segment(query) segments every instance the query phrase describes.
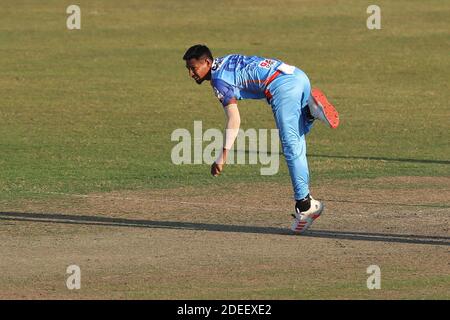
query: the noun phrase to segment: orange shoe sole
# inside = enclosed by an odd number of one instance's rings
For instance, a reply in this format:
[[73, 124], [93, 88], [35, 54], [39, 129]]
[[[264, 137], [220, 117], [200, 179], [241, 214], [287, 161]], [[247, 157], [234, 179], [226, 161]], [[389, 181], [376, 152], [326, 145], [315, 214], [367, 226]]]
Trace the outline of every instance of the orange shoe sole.
[[339, 123], [339, 115], [334, 106], [328, 101], [326, 97], [322, 91], [316, 88], [312, 89], [312, 95], [316, 102], [322, 109], [325, 116], [330, 125], [333, 129], [338, 127]]

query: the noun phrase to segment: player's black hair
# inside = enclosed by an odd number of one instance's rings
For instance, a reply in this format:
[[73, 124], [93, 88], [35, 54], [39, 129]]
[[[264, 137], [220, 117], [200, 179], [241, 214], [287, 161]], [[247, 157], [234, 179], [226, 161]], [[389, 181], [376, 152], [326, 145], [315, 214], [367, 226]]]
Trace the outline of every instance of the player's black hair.
[[212, 54], [210, 50], [207, 46], [198, 44], [191, 47], [187, 50], [183, 57], [183, 60], [187, 61], [191, 59], [199, 59], [205, 56], [211, 60], [212, 62], [213, 58]]

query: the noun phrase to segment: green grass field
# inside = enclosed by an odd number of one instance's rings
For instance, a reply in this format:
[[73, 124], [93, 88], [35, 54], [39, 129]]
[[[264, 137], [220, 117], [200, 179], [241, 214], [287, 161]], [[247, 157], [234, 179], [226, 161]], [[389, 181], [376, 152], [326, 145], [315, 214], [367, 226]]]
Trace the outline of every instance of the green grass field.
[[[427, 178], [426, 190], [449, 192], [448, 180], [432, 181], [450, 176], [450, 92], [449, 25], [450, 3], [445, 1], [378, 1], [381, 11], [381, 30], [367, 30], [366, 25], [368, 3], [359, 1], [231, 1], [156, 1], [80, 0], [75, 3], [81, 7], [81, 30], [67, 30], [65, 10], [70, 3], [58, 1], [4, 0], [0, 6], [0, 211], [21, 211], [38, 202], [42, 213], [73, 209], [80, 204], [55, 193], [86, 195], [116, 192], [164, 192], [175, 188], [227, 190], [238, 184], [251, 189], [255, 184], [287, 186], [284, 200], [290, 209], [289, 175], [283, 158], [279, 174], [272, 176], [260, 176], [260, 165], [229, 165], [220, 178], [214, 179], [209, 176], [209, 165], [173, 165], [170, 156], [175, 143], [170, 140], [172, 131], [181, 127], [192, 131], [194, 120], [203, 120], [203, 129], [224, 127], [224, 115], [209, 85], [197, 86], [188, 76], [182, 56], [187, 47], [199, 43], [207, 44], [216, 56], [234, 53], [278, 58], [305, 71], [314, 85], [324, 90], [340, 112], [341, 126], [333, 132], [318, 123], [308, 137], [308, 151], [312, 186], [365, 184], [370, 189], [372, 180], [397, 177]], [[160, 288], [161, 295], [136, 286], [129, 286], [130, 292], [111, 296], [121, 298], [177, 298], [181, 297], [272, 298], [308, 298], [359, 297], [351, 279], [346, 276], [331, 289], [332, 283], [310, 290], [311, 295], [299, 295], [284, 287], [271, 290], [265, 288], [252, 289], [250, 279], [245, 290], [233, 292], [234, 285], [227, 283], [209, 295], [206, 282], [198, 284], [202, 289], [192, 296], [185, 286], [177, 293]], [[275, 128], [270, 107], [263, 101], [243, 101], [239, 104], [243, 128]], [[399, 183], [376, 183], [377, 190], [393, 190], [404, 187], [408, 192], [423, 187], [413, 183], [406, 185]], [[444, 197], [433, 203], [442, 209], [442, 222], [447, 223], [450, 199]], [[9, 294], [20, 284], [3, 281], [3, 297], [22, 297]], [[420, 295], [417, 295], [402, 293], [374, 297], [436, 297], [430, 294]], [[436, 275], [441, 285], [448, 289], [450, 281], [446, 272]], [[422, 288], [426, 280], [414, 279], [405, 288]], [[408, 202], [420, 204], [421, 195], [412, 193]], [[89, 297], [110, 297], [99, 290], [89, 293]], [[444, 290], [437, 293], [437, 297], [450, 298]], [[15, 234], [14, 228], [9, 228], [9, 236]], [[129, 268], [140, 270], [141, 265]]]
[[[313, 84], [323, 89], [335, 102], [341, 114], [342, 128], [332, 133], [318, 125], [308, 139], [312, 180], [405, 175], [449, 176], [449, 65], [449, 25], [445, 18], [450, 6], [444, 2], [382, 2], [382, 30], [366, 29], [366, 5], [358, 1], [285, 2], [275, 7], [268, 2], [253, 4], [226, 2], [212, 6], [205, 2], [194, 3], [157, 1], [81, 1], [82, 30], [67, 31], [65, 6], [59, 2], [6, 1], [2, 3], [0, 40], [2, 45], [0, 87], [2, 93], [1, 110], [1, 200], [30, 196], [34, 192], [85, 192], [215, 183], [208, 175], [208, 165], [174, 167], [169, 154], [175, 143], [170, 141], [170, 133], [177, 128], [192, 129], [194, 120], [203, 120], [205, 127], [223, 128], [223, 112], [208, 86], [197, 87], [188, 77], [181, 58], [186, 48], [195, 43], [208, 43], [216, 56], [236, 52], [274, 57], [298, 66], [307, 72]], [[275, 128], [269, 107], [262, 101], [245, 101], [240, 104], [243, 128]], [[240, 166], [226, 171], [220, 183], [267, 179], [281, 181], [288, 179], [286, 167], [275, 177], [259, 177], [259, 166]], [[201, 9], [208, 6], [207, 15]]]

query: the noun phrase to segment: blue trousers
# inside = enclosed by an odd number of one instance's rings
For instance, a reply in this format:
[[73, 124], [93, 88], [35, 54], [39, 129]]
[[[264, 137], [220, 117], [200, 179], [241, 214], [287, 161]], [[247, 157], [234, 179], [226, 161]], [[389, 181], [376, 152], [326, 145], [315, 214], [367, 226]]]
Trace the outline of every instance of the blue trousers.
[[272, 96], [270, 103], [279, 133], [283, 151], [289, 171], [294, 191], [294, 196], [297, 201], [309, 195], [309, 172], [306, 154], [306, 142], [305, 137], [312, 127], [312, 121], [308, 121], [306, 114], [311, 88], [310, 81], [304, 72], [296, 68], [293, 74], [281, 74], [270, 83], [267, 89], [269, 90]]

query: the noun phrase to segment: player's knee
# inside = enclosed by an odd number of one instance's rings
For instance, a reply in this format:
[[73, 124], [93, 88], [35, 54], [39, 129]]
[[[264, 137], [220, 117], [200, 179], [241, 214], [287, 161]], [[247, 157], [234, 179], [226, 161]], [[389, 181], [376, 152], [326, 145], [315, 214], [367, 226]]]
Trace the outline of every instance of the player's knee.
[[293, 143], [289, 144], [284, 142], [283, 147], [283, 152], [287, 161], [292, 161], [297, 159], [305, 155], [305, 148], [299, 143]]
[[301, 157], [302, 156], [302, 152], [298, 149], [290, 146], [289, 147], [283, 148], [283, 150], [285, 157], [287, 161], [293, 161]]

